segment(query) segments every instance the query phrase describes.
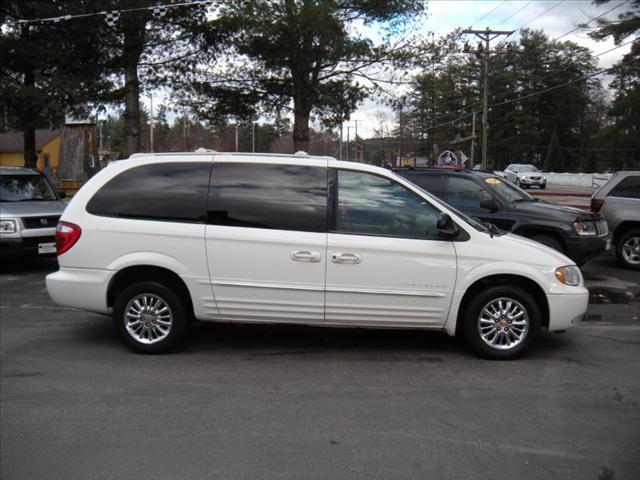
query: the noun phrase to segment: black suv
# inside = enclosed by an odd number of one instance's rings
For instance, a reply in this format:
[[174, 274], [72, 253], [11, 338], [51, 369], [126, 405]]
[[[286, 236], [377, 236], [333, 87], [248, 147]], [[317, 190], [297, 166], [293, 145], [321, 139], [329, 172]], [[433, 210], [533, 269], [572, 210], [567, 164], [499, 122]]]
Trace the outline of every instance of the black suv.
[[545, 244], [563, 253], [580, 265], [606, 250], [610, 245], [607, 223], [600, 214], [595, 214], [590, 212], [540, 201], [504, 179], [488, 173], [474, 172], [466, 170], [450, 170], [434, 168], [426, 169], [396, 169], [396, 173], [404, 177], [465, 213], [491, 223], [503, 230], [512, 232]]

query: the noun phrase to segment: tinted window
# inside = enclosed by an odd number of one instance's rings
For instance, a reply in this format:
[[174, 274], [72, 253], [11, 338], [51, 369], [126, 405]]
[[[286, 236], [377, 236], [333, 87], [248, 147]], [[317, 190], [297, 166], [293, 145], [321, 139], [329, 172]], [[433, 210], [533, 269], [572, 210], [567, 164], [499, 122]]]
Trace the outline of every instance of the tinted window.
[[343, 170], [338, 170], [336, 232], [365, 235], [392, 236], [423, 239], [430, 238], [437, 238], [437, 231], [436, 227], [439, 211], [417, 195], [391, 180], [372, 174]]
[[401, 175], [422, 188], [427, 191], [438, 197], [442, 197], [443, 190], [442, 183], [443, 175], [424, 172], [425, 173], [412, 172], [402, 172]]
[[447, 202], [459, 208], [480, 208], [480, 204], [483, 199], [491, 197], [490, 195], [485, 189], [485, 188], [474, 181], [466, 178], [455, 176], [448, 177]]
[[98, 215], [157, 220], [203, 222], [206, 217], [206, 201], [211, 163], [182, 162], [180, 163], [160, 163], [132, 168], [120, 174], [108, 182], [94, 195], [87, 205], [87, 212]]
[[208, 209], [209, 223], [218, 225], [318, 232], [326, 232], [327, 168], [287, 165], [270, 165], [250, 163], [214, 163]]
[[615, 197], [633, 198], [636, 199], [640, 198], [640, 176], [631, 176], [625, 178], [616, 186], [611, 191], [608, 196]]

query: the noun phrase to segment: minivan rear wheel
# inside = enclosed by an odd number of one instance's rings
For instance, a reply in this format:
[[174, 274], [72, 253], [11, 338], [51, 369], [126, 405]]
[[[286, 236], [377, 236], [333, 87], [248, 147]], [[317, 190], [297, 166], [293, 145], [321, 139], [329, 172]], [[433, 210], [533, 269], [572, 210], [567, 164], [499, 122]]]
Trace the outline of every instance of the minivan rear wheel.
[[173, 291], [161, 284], [153, 282], [137, 282], [124, 289], [117, 295], [114, 305], [113, 316], [120, 334], [127, 345], [134, 351], [140, 353], [165, 353], [172, 349], [180, 340], [183, 336], [186, 316], [183, 302]]
[[467, 306], [463, 319], [463, 334], [468, 345], [478, 354], [486, 358], [499, 359], [515, 358], [523, 354], [535, 341], [541, 326], [541, 317], [540, 310], [532, 296], [520, 288], [508, 286], [495, 286], [479, 293]]

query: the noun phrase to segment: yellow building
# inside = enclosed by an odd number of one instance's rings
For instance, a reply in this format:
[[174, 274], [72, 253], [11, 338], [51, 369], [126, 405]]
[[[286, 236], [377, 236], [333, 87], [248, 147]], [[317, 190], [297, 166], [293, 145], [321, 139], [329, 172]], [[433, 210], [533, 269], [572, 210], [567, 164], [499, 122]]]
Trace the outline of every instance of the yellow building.
[[[38, 158], [37, 169], [44, 172], [48, 175], [54, 175], [58, 167], [60, 158], [61, 130], [38, 129], [36, 132], [36, 150]], [[9, 132], [0, 134], [0, 166], [24, 166], [24, 145], [22, 132]]]

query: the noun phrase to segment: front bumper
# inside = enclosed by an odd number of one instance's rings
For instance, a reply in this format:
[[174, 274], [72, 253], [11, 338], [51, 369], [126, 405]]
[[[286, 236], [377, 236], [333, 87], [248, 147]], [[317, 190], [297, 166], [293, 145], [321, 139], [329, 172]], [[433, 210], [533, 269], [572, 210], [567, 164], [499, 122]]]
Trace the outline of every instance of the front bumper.
[[27, 237], [22, 237], [0, 238], [0, 257], [5, 258], [16, 258], [42, 256], [56, 256], [55, 250], [51, 251], [41, 252], [46, 249], [39, 246], [45, 245], [48, 247], [55, 244], [55, 236], [51, 235], [49, 236]]
[[528, 178], [520, 178], [519, 180], [521, 185], [528, 186], [546, 186], [547, 181], [544, 179], [535, 180]]
[[610, 235], [604, 235], [602, 236], [589, 236], [565, 238], [567, 254], [571, 259], [575, 261], [577, 265], [581, 265], [611, 248], [611, 244]]
[[549, 306], [549, 322], [548, 331], [561, 331], [577, 325], [583, 319], [588, 307], [589, 293], [586, 288], [580, 288], [581, 292], [574, 294], [551, 294], [547, 295]]

